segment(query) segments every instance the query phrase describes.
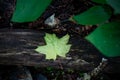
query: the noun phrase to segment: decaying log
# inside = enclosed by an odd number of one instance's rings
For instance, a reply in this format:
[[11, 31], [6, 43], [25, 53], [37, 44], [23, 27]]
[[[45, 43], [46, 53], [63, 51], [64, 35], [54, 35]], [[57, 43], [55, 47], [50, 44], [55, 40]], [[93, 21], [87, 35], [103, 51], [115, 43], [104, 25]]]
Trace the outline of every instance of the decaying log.
[[11, 30], [1, 29], [0, 32], [0, 64], [11, 65], [18, 65], [33, 66], [48, 67], [50, 66], [56, 68], [71, 69], [83, 71], [88, 71], [92, 70], [100, 63], [101, 59], [101, 57], [99, 51], [90, 43], [84, 39], [82, 38], [78, 35], [69, 35], [71, 36], [70, 39], [69, 44], [73, 44], [72, 45], [70, 52], [65, 56], [67, 56], [66, 58], [58, 57], [57, 56], [57, 60], [46, 60], [44, 54], [40, 54], [34, 51], [36, 50], [33, 49], [36, 49], [38, 45], [45, 45], [44, 36], [45, 36], [45, 32], [42, 32], [30, 30]]

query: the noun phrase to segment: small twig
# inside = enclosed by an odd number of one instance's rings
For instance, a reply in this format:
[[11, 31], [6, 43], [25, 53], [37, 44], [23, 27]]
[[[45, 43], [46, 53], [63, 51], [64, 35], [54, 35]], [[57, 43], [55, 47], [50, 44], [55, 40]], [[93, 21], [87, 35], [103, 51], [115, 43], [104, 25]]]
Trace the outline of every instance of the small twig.
[[106, 61], [108, 60], [103, 58], [102, 61], [97, 68], [96, 68], [92, 71], [90, 73], [91, 77], [96, 76], [102, 71], [107, 64], [108, 62]]

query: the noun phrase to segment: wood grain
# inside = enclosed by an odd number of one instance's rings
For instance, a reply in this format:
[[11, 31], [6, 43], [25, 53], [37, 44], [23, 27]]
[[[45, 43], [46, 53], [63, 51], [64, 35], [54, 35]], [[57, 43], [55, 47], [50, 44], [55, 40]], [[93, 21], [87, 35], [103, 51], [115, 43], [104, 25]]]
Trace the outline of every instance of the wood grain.
[[[68, 56], [65, 58], [59, 57], [58, 55], [57, 60], [53, 61], [54, 60], [46, 60], [44, 54], [40, 54], [34, 51], [36, 50], [33, 49], [36, 49], [38, 45], [45, 45], [44, 38], [45, 32], [35, 31], [27, 29], [28, 30], [18, 29], [11, 29], [13, 30], [7, 29], [1, 29], [0, 32], [0, 64], [11, 65], [18, 65], [33, 66], [48, 67], [50, 66], [59, 69], [61, 68], [66, 69], [71, 69], [83, 71], [89, 71], [95, 68], [99, 64], [101, 60], [101, 56], [98, 50], [90, 43], [83, 38], [82, 38], [78, 35], [69, 35], [71, 36], [70, 39], [69, 44], [72, 44], [72, 46], [69, 53], [65, 56]], [[57, 36], [61, 36], [63, 35], [59, 35]]]

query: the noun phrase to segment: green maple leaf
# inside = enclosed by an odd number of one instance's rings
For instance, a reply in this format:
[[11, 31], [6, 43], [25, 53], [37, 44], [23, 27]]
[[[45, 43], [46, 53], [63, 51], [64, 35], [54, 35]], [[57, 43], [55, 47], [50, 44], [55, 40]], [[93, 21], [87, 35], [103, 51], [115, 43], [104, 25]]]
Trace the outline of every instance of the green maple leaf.
[[66, 56], [66, 53], [68, 53], [70, 49], [71, 45], [69, 44], [67, 44], [69, 40], [70, 36], [68, 34], [62, 37], [63, 38], [59, 38], [54, 34], [50, 34], [46, 33], [46, 36], [44, 38], [46, 42], [46, 45], [42, 46], [38, 46], [38, 48], [34, 50], [40, 53], [42, 53], [46, 55], [46, 59], [54, 59], [55, 60], [57, 56], [58, 55], [64, 57]]

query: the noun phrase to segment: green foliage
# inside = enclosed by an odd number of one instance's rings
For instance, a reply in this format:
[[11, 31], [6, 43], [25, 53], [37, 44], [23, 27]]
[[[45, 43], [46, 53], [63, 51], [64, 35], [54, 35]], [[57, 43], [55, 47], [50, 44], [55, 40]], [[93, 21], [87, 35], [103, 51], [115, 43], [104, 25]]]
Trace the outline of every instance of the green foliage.
[[96, 48], [98, 48], [105, 56], [109, 57], [113, 57], [120, 56], [120, 22], [113, 22], [105, 24], [104, 24], [98, 27], [96, 30], [86, 37], [86, 39], [90, 41], [90, 42], [96, 46]]
[[44, 46], [38, 46], [38, 48], [36, 50], [37, 52], [42, 53], [46, 55], [46, 59], [54, 59], [55, 60], [58, 54], [59, 57], [60, 56], [65, 57], [66, 55], [66, 53], [68, 53], [70, 49], [71, 45], [69, 44], [67, 44], [69, 40], [70, 36], [68, 34], [63, 37], [59, 39], [55, 34], [50, 34], [46, 33], [46, 36], [44, 38], [46, 42], [46, 45]]
[[26, 22], [35, 21], [38, 17], [42, 16], [41, 15], [45, 10], [49, 4], [50, 4], [51, 0], [17, 0], [16, 7], [14, 13], [12, 17], [12, 20], [10, 21], [17, 22]]
[[115, 11], [116, 14], [120, 13], [120, 0], [106, 0], [109, 5], [112, 6], [112, 7]]
[[[87, 41], [88, 40], [96, 46], [105, 56], [112, 57], [120, 56], [120, 36], [119, 38], [120, 32], [120, 23], [118, 22], [109, 22], [109, 20], [111, 16], [112, 15], [120, 14], [120, 0], [91, 0], [94, 2], [99, 3], [99, 6], [96, 6], [96, 5], [84, 12], [78, 15], [73, 16], [73, 19], [80, 24], [85, 25], [95, 25], [99, 24], [100, 26], [96, 30], [86, 37]], [[52, 0], [17, 0], [16, 8], [15, 9], [14, 13], [12, 17], [12, 21], [15, 22], [27, 22], [34, 21], [39, 17], [40, 17]], [[68, 53], [70, 49], [71, 45], [67, 45], [69, 39], [69, 35], [65, 35], [65, 36], [59, 39], [60, 38], [57, 38], [55, 34], [46, 34], [45, 38], [46, 44], [45, 46], [38, 46], [38, 48], [36, 50], [37, 52], [42, 53], [46, 55], [46, 59], [56, 59], [57, 55], [60, 56], [65, 57], [66, 53]], [[114, 12], [110, 9], [113, 8]], [[102, 23], [104, 25], [101, 25]], [[116, 14], [112, 14], [113, 13], [114, 13]], [[120, 21], [120, 20], [116, 20], [119, 21]]]
[[[98, 26], [99, 27], [85, 38], [90, 41], [99, 51], [101, 51], [102, 54], [108, 57], [115, 57], [120, 56], [120, 36], [119, 38], [120, 32], [120, 22], [113, 22], [109, 21], [109, 20], [112, 14], [113, 15], [120, 14], [120, 0], [91, 0], [94, 2], [99, 3], [99, 6], [96, 6], [96, 5], [84, 12], [78, 15], [76, 15], [73, 17], [79, 24], [88, 25], [94, 25], [98, 24], [102, 26]], [[120, 21], [120, 19], [115, 20], [115, 19], [115, 18], [111, 20], [113, 21]], [[113, 10], [111, 9], [112, 7], [113, 9]], [[114, 13], [116, 14], [113, 14]], [[101, 24], [102, 22], [102, 25]]]
[[88, 10], [84, 12], [79, 15], [77, 15], [73, 17], [79, 24], [88, 25], [92, 25], [99, 24], [103, 23], [109, 19], [111, 15], [106, 12], [105, 9], [101, 6], [95, 6], [93, 7]]
[[106, 4], [106, 0], [91, 0], [94, 2], [102, 4]]

